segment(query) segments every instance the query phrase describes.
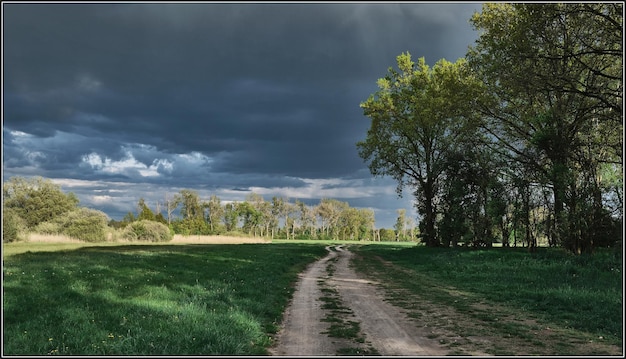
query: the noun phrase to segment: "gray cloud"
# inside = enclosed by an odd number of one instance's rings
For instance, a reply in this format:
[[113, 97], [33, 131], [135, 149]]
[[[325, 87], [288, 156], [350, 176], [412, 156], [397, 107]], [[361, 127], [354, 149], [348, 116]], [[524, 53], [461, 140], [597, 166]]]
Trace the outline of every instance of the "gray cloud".
[[[67, 180], [103, 181], [109, 186], [126, 182], [125, 194], [115, 205], [106, 203], [104, 196], [93, 203], [111, 211], [138, 199], [144, 187], [154, 186], [160, 191], [177, 188], [194, 188], [234, 196], [233, 188], [251, 189], [289, 188], [304, 193], [312, 188], [310, 181], [336, 178], [365, 181], [371, 178], [354, 144], [365, 137], [369, 124], [358, 105], [376, 90], [376, 82], [405, 50], [432, 63], [443, 57], [453, 61], [462, 56], [476, 37], [467, 20], [481, 4], [423, 3], [295, 3], [291, 4], [251, 3], [117, 3], [53, 4], [3, 3], [4, 48], [3, 169], [7, 175], [36, 175]], [[349, 199], [353, 203], [411, 207], [410, 203], [384, 191], [377, 198]], [[363, 186], [363, 182], [352, 182], [353, 187]]]

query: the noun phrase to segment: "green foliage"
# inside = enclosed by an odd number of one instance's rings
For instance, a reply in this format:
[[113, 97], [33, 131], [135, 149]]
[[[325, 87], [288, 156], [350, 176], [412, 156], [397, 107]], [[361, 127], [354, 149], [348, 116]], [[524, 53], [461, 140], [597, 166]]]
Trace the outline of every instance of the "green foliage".
[[195, 218], [187, 218], [180, 220], [176, 220], [171, 222], [171, 226], [175, 233], [185, 235], [206, 235], [210, 234], [210, 230], [209, 226], [203, 218], [197, 217]]
[[148, 207], [143, 198], [140, 198], [139, 202], [138, 203], [138, 208], [139, 212], [138, 213], [137, 220], [143, 220], [153, 221], [157, 220], [152, 210]]
[[[600, 225], [602, 208], [606, 206], [605, 196], [609, 194], [599, 174], [606, 163], [618, 164], [622, 174], [623, 124], [622, 113], [623, 91], [623, 4], [589, 4], [577, 3], [527, 4], [490, 3], [483, 6], [482, 12], [473, 14], [471, 24], [482, 33], [468, 53], [468, 61], [475, 74], [484, 82], [490, 96], [481, 100], [478, 107], [484, 116], [484, 128], [497, 140], [494, 145], [498, 152], [506, 153], [512, 162], [525, 169], [518, 176], [528, 183], [539, 183], [551, 188], [553, 200], [549, 205], [553, 243], [561, 245], [574, 253], [592, 252], [597, 231], [589, 229]], [[528, 233], [529, 223], [524, 223], [534, 208], [528, 208], [529, 202], [526, 198], [523, 225]], [[622, 204], [615, 205], [614, 217], [623, 217]]]
[[63, 235], [88, 242], [101, 242], [106, 241], [106, 233], [108, 225], [108, 216], [104, 213], [100, 211], [82, 207], [76, 209], [65, 214], [65, 215], [56, 217], [50, 221], [41, 223], [34, 228], [34, 232], [44, 234]]
[[60, 186], [54, 184], [51, 180], [40, 177], [34, 177], [29, 179], [18, 177], [13, 177], [3, 184], [3, 204], [5, 209], [10, 208], [14, 210], [26, 223], [29, 228], [35, 227], [38, 223], [49, 221], [70, 211], [76, 208], [78, 200], [73, 193], [66, 194], [61, 191]]
[[4, 208], [2, 215], [2, 227], [3, 243], [9, 243], [24, 240], [27, 230], [26, 226], [26, 222], [22, 219], [14, 209], [10, 208]]
[[365, 115], [371, 119], [371, 126], [367, 133], [366, 139], [357, 143], [359, 155], [367, 162], [371, 173], [376, 176], [389, 175], [397, 182], [397, 191], [400, 195], [407, 184], [417, 198], [418, 210], [422, 216], [420, 232], [428, 246], [436, 246], [440, 243], [435, 232], [435, 224], [437, 211], [435, 199], [438, 195], [439, 183], [442, 179], [443, 169], [447, 154], [459, 145], [467, 133], [471, 133], [475, 126], [473, 106], [482, 95], [482, 85], [472, 76], [464, 59], [459, 59], [455, 64], [441, 59], [430, 69], [422, 56], [417, 63], [412, 61], [410, 53], [403, 53], [397, 57], [397, 65], [400, 72], [390, 67], [387, 76], [378, 81], [379, 90], [361, 104]]
[[32, 229], [33, 232], [46, 235], [61, 235], [62, 233], [62, 227], [59, 221], [46, 221], [48, 222], [44, 222], [40, 223]]
[[160, 223], [167, 225], [167, 220], [163, 215], [162, 213], [158, 213], [155, 217], [155, 219], [154, 220]]
[[108, 218], [106, 214], [97, 210], [86, 208], [78, 208], [78, 209], [70, 212], [58, 219], [63, 228], [62, 233], [68, 236], [89, 242], [99, 242], [106, 241], [106, 233]]
[[397, 240], [395, 231], [392, 229], [387, 228], [383, 228], [381, 229], [380, 230], [380, 241], [385, 241], [389, 242]]
[[132, 241], [161, 242], [166, 242], [172, 240], [172, 235], [168, 226], [158, 222], [143, 220], [136, 221], [129, 224], [125, 227], [122, 233], [122, 238]]
[[181, 203], [181, 209], [180, 213], [184, 219], [203, 218], [204, 216], [202, 205], [200, 202], [199, 196], [197, 192], [189, 189], [182, 189], [178, 197], [177, 201]]

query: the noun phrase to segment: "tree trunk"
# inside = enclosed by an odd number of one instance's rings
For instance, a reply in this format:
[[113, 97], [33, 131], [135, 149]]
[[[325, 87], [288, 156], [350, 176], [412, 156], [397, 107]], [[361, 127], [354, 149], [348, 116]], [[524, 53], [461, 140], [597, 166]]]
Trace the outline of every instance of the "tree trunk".
[[432, 182], [427, 181], [424, 186], [424, 228], [424, 233], [423, 235], [427, 246], [436, 247], [438, 244], [436, 240], [435, 227], [435, 217], [433, 201], [434, 199], [434, 190]]

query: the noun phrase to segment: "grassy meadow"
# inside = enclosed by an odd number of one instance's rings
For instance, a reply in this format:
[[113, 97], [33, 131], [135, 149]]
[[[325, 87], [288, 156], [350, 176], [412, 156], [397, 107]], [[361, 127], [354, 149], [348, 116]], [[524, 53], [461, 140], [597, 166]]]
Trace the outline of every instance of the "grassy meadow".
[[[487, 348], [488, 353], [498, 355], [515, 355], [522, 351], [530, 350], [530, 355], [581, 355], [579, 345], [587, 346], [588, 354], [607, 354], [603, 348], [590, 348], [593, 342], [623, 347], [623, 268], [621, 252], [600, 249], [593, 255], [575, 256], [559, 249], [541, 247], [533, 254], [522, 248], [495, 248], [487, 250], [430, 248], [422, 247], [406, 248], [370, 245], [351, 248], [359, 254], [355, 263], [357, 269], [377, 278], [391, 289], [394, 303], [413, 311], [413, 316], [425, 323], [445, 327], [466, 337], [479, 336], [502, 338], [503, 346]], [[518, 337], [519, 347], [514, 347], [513, 342], [503, 338]], [[443, 313], [437, 312], [443, 307], [451, 308]], [[428, 303], [438, 303], [435, 309]], [[563, 328], [557, 336], [557, 328]], [[384, 261], [395, 264], [390, 266]]]
[[[308, 264], [325, 255], [324, 245], [348, 243], [323, 241], [274, 241], [270, 244], [150, 244], [12, 243], [3, 245], [3, 355], [10, 355], [265, 355], [277, 330], [299, 272]], [[376, 278], [392, 290], [392, 302], [402, 306], [425, 324], [449, 329], [466, 337], [476, 336], [519, 339], [517, 349], [538, 348], [534, 354], [579, 354], [578, 347], [570, 345], [573, 337], [585, 346], [593, 340], [616, 346], [622, 346], [623, 326], [622, 257], [611, 251], [600, 251], [593, 256], [573, 256], [556, 249], [541, 248], [532, 254], [520, 248], [480, 250], [429, 248], [408, 243], [376, 243], [350, 242], [350, 249], [356, 252], [355, 268]], [[572, 332], [548, 343], [549, 336], [535, 334], [548, 327], [560, 326]], [[517, 354], [512, 341], [502, 341], [502, 348], [477, 348], [492, 354]], [[449, 308], [465, 317], [453, 317], [454, 313], [440, 313], [441, 308]], [[589, 349], [588, 353], [604, 354], [603, 349]], [[440, 334], [441, 343], [451, 340]]]
[[[47, 251], [4, 255], [3, 271], [4, 355], [76, 354], [87, 355], [191, 355], [195, 354], [218, 355], [248, 355], [265, 354], [293, 290], [291, 285], [305, 266], [326, 253], [322, 246], [301, 244], [173, 245], [122, 245], [88, 246], [69, 250], [64, 247], [78, 244], [59, 244], [60, 250], [52, 251], [53, 243], [31, 244]], [[13, 245], [5, 243], [4, 249], [11, 252]]]

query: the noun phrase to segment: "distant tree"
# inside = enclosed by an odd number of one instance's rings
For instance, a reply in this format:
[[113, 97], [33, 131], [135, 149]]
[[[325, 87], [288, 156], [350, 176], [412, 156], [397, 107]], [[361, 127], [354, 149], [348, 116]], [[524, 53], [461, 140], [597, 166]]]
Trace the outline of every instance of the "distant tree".
[[269, 234], [272, 216], [271, 209], [271, 204], [265, 200], [262, 196], [256, 193], [252, 192], [245, 198], [249, 202], [256, 212], [256, 227], [259, 231], [260, 236], [268, 235]]
[[298, 209], [295, 204], [285, 201], [283, 206], [285, 220], [284, 227], [287, 239], [291, 238], [295, 240], [296, 221], [298, 214]]
[[417, 236], [414, 219], [410, 217], [407, 216], [405, 224], [407, 230], [409, 234], [409, 238], [411, 241], [415, 241]]
[[398, 216], [394, 227], [396, 235], [396, 240], [404, 240], [406, 236], [406, 210], [404, 209], [399, 209], [397, 210]]
[[115, 229], [120, 229], [124, 227], [127, 223], [121, 220], [110, 219], [108, 223], [108, 226]]
[[121, 222], [122, 222], [123, 226], [124, 226], [137, 220], [135, 216], [132, 212], [128, 212], [123, 218]]
[[152, 210], [148, 207], [143, 198], [140, 198], [139, 202], [138, 203], [138, 211], [137, 220], [147, 220], [154, 221], [157, 219], [156, 218]]
[[340, 219], [343, 211], [349, 207], [348, 203], [339, 201], [335, 199], [323, 198], [316, 208], [316, 211], [326, 229], [326, 237], [338, 240], [341, 229]]
[[221, 218], [223, 218], [224, 213], [224, 209], [221, 204], [220, 198], [215, 195], [212, 195], [209, 200], [206, 204], [206, 208], [208, 212], [207, 216], [207, 220], [209, 224], [212, 233], [219, 232]]
[[181, 216], [185, 219], [199, 218], [204, 219], [204, 214], [203, 209], [197, 192], [189, 189], [182, 189], [179, 194], [180, 201], [181, 207]]
[[248, 234], [252, 234], [257, 235], [257, 230], [261, 215], [248, 201], [238, 202], [236, 210], [242, 223], [242, 230]]
[[173, 197], [169, 197], [167, 193], [165, 195], [165, 202], [167, 214], [167, 224], [170, 225], [172, 220], [172, 215], [176, 208], [180, 205], [181, 199], [180, 195], [174, 195]]
[[155, 221], [166, 225], [168, 224], [167, 219], [166, 220], [162, 213], [159, 212], [155, 217]]
[[280, 219], [282, 218], [285, 210], [285, 200], [281, 197], [273, 197], [272, 200], [271, 211], [270, 209], [271, 215], [271, 221], [270, 225], [271, 231], [271, 238], [273, 239], [278, 229]]
[[383, 241], [396, 241], [396, 234], [395, 230], [387, 228], [381, 228], [380, 231], [380, 240]]
[[296, 199], [295, 205], [298, 209], [299, 213], [299, 224], [302, 231], [302, 236], [309, 238], [313, 236], [314, 232], [314, 227], [316, 223], [316, 218], [314, 210], [312, 209], [303, 202]]
[[237, 207], [236, 203], [227, 203], [224, 205], [223, 220], [224, 224], [227, 231], [233, 231], [237, 229], [238, 216]]
[[13, 177], [3, 184], [3, 209], [9, 208], [13, 210], [18, 216], [24, 220], [27, 227], [31, 228], [42, 222], [49, 221], [68, 212], [77, 208], [78, 200], [76, 196], [71, 192], [67, 194], [63, 193], [59, 185], [54, 184], [51, 180], [40, 177], [35, 177], [28, 179], [20, 177]]
[[362, 240], [376, 240], [375, 231], [375, 214], [373, 210], [368, 208], [358, 208], [359, 220], [359, 233], [358, 238]]

